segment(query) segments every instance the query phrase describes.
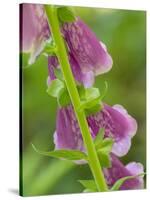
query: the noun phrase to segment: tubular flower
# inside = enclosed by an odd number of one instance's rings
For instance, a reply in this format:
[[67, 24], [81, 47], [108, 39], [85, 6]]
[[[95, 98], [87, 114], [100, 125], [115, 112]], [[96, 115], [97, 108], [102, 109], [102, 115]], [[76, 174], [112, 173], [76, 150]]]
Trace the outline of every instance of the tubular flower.
[[111, 69], [112, 65], [112, 59], [110, 55], [108, 53], [105, 45], [100, 41], [99, 41], [95, 35], [90, 29], [81, 19], [77, 18], [75, 22], [69, 23], [65, 23], [63, 26], [62, 30], [63, 34], [68, 46], [69, 50], [74, 57], [77, 62], [82, 66], [82, 72], [87, 72], [91, 71], [96, 75], [102, 74], [109, 71]]
[[[104, 105], [102, 110], [93, 115], [87, 117], [87, 119], [92, 137], [95, 138], [95, 137], [98, 133], [101, 127], [105, 129], [105, 133], [104, 137], [109, 137], [114, 139], [114, 144], [112, 150], [113, 153], [118, 156], [122, 156], [126, 154], [128, 151], [131, 145], [131, 139], [136, 132], [137, 128], [137, 125], [135, 119], [134, 119], [129, 115], [128, 114], [122, 106], [116, 105], [112, 107], [108, 106], [109, 105]], [[56, 131], [54, 135], [54, 141], [56, 148], [73, 149], [75, 149], [84, 150], [82, 137], [80, 131], [77, 120], [74, 113], [72, 106], [71, 105], [66, 107], [58, 109], [57, 118]]]
[[54, 140], [56, 150], [57, 149], [73, 149], [84, 150], [84, 147], [82, 137], [78, 123], [73, 110], [72, 106], [66, 106], [68, 107], [60, 108], [59, 107], [57, 114], [56, 131], [54, 135]]
[[[91, 86], [94, 82], [94, 75], [102, 74], [110, 70], [112, 66], [112, 59], [110, 55], [109, 55], [105, 46], [102, 42], [97, 39], [95, 35], [85, 23], [78, 18], [73, 22], [68, 22], [61, 26], [61, 31], [63, 36], [67, 44], [69, 52], [69, 58], [70, 64], [72, 68], [73, 73], [76, 74], [76, 80], [81, 83], [82, 83], [87, 87]], [[50, 32], [48, 23], [46, 15], [43, 6], [38, 4], [22, 4], [22, 24], [21, 31], [22, 29], [21, 48], [22, 52], [32, 53], [28, 64], [32, 64], [40, 53], [42, 52], [46, 43], [46, 40], [50, 39]]]
[[[122, 163], [117, 157], [112, 154], [111, 157], [111, 161], [112, 165], [111, 168], [103, 169], [104, 173], [107, 183], [109, 187], [112, 187], [115, 182], [119, 179], [128, 176], [135, 176], [140, 174], [144, 172], [143, 165], [140, 163], [132, 162], [128, 164], [125, 167]], [[120, 188], [120, 190], [138, 189], [140, 189], [144, 188], [144, 181], [142, 176], [137, 176], [137, 177], [132, 179], [126, 180]]]
[[125, 155], [129, 151], [131, 144], [131, 139], [135, 134], [137, 130], [137, 124], [135, 119], [129, 115], [125, 109], [120, 105], [109, 106], [105, 104], [102, 110], [96, 114], [89, 117], [88, 118], [88, 123], [91, 129], [91, 133], [93, 136], [94, 137], [96, 136], [100, 128], [104, 128], [105, 130], [105, 137], [110, 137], [114, 139], [114, 144], [112, 150], [112, 152], [116, 155], [120, 157]]
[[21, 32], [22, 30], [21, 37], [21, 51], [24, 52], [29, 53], [31, 54], [30, 58], [29, 63], [30, 64], [34, 63], [35, 60], [38, 55], [40, 54], [44, 47], [45, 43], [45, 41], [49, 38], [50, 34], [49, 26], [48, 25], [46, 15], [43, 6], [38, 4], [23, 4], [21, 8], [22, 10], [21, 17], [22, 23]]

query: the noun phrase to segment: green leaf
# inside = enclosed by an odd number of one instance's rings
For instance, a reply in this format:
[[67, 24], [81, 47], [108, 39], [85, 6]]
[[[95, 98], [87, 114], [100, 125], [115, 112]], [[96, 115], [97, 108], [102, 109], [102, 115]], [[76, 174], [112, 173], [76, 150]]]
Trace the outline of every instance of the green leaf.
[[85, 99], [85, 89], [83, 85], [77, 85], [78, 92], [81, 100], [82, 101], [86, 100]]
[[58, 79], [56, 79], [52, 81], [47, 90], [47, 92], [50, 96], [57, 97], [59, 94], [64, 88], [65, 87], [63, 82]]
[[119, 189], [123, 184], [126, 180], [128, 180], [136, 178], [140, 176], [146, 175], [144, 174], [146, 173], [142, 173], [134, 176], [128, 176], [121, 178], [115, 182], [111, 189], [111, 191], [114, 191], [119, 190]]
[[[83, 109], [89, 110], [97, 105], [101, 105], [99, 104], [100, 102], [100, 98], [98, 97], [94, 99], [90, 99], [83, 101], [81, 101], [81, 104], [79, 108], [80, 111], [85, 110]], [[100, 109], [100, 106], [99, 107]]]
[[101, 106], [100, 93], [98, 88], [90, 87], [92, 88], [84, 88], [83, 86], [79, 86], [77, 87], [81, 101], [80, 107], [77, 109], [80, 111], [84, 110], [87, 117], [88, 116], [92, 114], [94, 114], [101, 110]]
[[87, 189], [91, 191], [97, 191], [97, 187], [95, 181], [93, 180], [79, 180], [80, 183]]
[[86, 107], [85, 112], [86, 117], [91, 116], [89, 115], [95, 114], [101, 110], [100, 108], [100, 104], [97, 104], [92, 107], [87, 109]]
[[100, 128], [99, 132], [96, 136], [94, 140], [94, 142], [95, 146], [100, 143], [102, 143], [103, 137], [104, 139], [105, 129], [104, 128]]
[[67, 22], [72, 22], [76, 20], [76, 18], [72, 9], [64, 6], [62, 7], [57, 8], [58, 17], [60, 21], [64, 23]]
[[109, 138], [102, 139], [104, 138], [105, 130], [104, 128], [101, 128], [99, 132], [96, 137], [95, 136], [94, 143], [95, 147], [98, 154], [99, 159], [102, 167], [109, 167], [111, 166], [110, 153], [112, 149], [113, 143], [114, 143], [113, 139]]
[[87, 160], [87, 155], [83, 152], [76, 150], [65, 150], [67, 149], [56, 150], [48, 152], [41, 151], [37, 149], [36, 148], [32, 143], [32, 145], [33, 149], [38, 153], [42, 155], [47, 156], [58, 158], [61, 158], [69, 160], [80, 160], [82, 159]]
[[114, 140], [110, 138], [105, 138], [103, 141], [98, 143], [97, 141], [96, 148], [98, 152], [106, 153], [106, 154], [111, 152], [113, 144], [114, 144]]
[[59, 94], [57, 99], [58, 101], [59, 106], [64, 107], [70, 104], [71, 102], [69, 94], [67, 90], [68, 89], [63, 89], [65, 90], [62, 90]]
[[[63, 107], [69, 105], [71, 102], [70, 97], [68, 92], [64, 81], [59, 79], [55, 79], [55, 81], [54, 79], [48, 87], [47, 92], [50, 96], [58, 98], [57, 99], [58, 103], [60, 107]], [[62, 75], [60, 70], [58, 71], [59, 70], [55, 70], [55, 74], [57, 74], [57, 77], [62, 78], [62, 76], [60, 75]]]
[[94, 99], [100, 96], [100, 93], [98, 88], [90, 87], [92, 88], [86, 88], [85, 91], [85, 98], [88, 99]]
[[102, 168], [106, 167], [104, 168], [108, 167], [111, 167], [111, 162], [109, 154], [101, 152], [98, 152], [98, 157]]
[[81, 104], [79, 108], [79, 111], [85, 110], [86, 112], [87, 117], [89, 115], [97, 112], [100, 111], [100, 93], [98, 88], [89, 88], [79, 87], [79, 89], [78, 89], [81, 101]]

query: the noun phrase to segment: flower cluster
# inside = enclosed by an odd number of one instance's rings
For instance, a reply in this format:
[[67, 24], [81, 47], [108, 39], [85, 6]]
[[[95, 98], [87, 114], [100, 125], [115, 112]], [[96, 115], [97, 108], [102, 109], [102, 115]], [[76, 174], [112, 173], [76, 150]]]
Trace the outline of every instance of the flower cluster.
[[[137, 130], [137, 124], [135, 119], [130, 115], [128, 113], [124, 107], [120, 105], [116, 105], [110, 106], [103, 102], [102, 105], [98, 112], [87, 116], [87, 120], [93, 141], [102, 127], [105, 131], [104, 138], [112, 138], [114, 142], [111, 152], [111, 167], [102, 169], [109, 187], [112, 187], [117, 180], [123, 177], [137, 175], [143, 172], [143, 167], [141, 163], [132, 162], [124, 166], [118, 158], [127, 154], [131, 146], [131, 141]], [[70, 65], [77, 85], [84, 85], [85, 88], [92, 87], [96, 76], [108, 72], [111, 68], [113, 63], [112, 59], [107, 50], [106, 46], [100, 41], [86, 24], [78, 17], [72, 22], [67, 22], [62, 25], [61, 28], [62, 35], [66, 43]], [[46, 42], [50, 37], [50, 32], [47, 20], [42, 5], [23, 4], [23, 31], [22, 50], [25, 52], [31, 52], [30, 63], [34, 62], [36, 57], [40, 54], [43, 49]], [[82, 137], [72, 104], [63, 107], [59, 107], [57, 113], [57, 117], [56, 130], [54, 136], [55, 149], [66, 149], [79, 150], [84, 152], [85, 150]], [[49, 74], [47, 82], [49, 86], [53, 80], [57, 78], [54, 73], [55, 69], [60, 68], [56, 55], [48, 56], [48, 70]], [[129, 189], [139, 189], [144, 187], [143, 177], [137, 177], [125, 181], [121, 187], [122, 190]]]

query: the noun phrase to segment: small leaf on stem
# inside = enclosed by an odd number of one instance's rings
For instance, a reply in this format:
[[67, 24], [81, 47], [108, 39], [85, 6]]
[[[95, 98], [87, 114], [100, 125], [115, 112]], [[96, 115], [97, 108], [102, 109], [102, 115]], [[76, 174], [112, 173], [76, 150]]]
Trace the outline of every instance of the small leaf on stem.
[[114, 140], [110, 138], [106, 138], [101, 142], [100, 140], [99, 144], [97, 141], [96, 148], [99, 152], [107, 153], [110, 153], [112, 149], [113, 143], [114, 145]]
[[100, 143], [100, 141], [101, 143], [104, 137], [105, 131], [105, 129], [104, 128], [100, 128], [100, 129], [94, 140], [94, 144], [96, 145]]
[[65, 87], [63, 81], [59, 80], [60, 79], [56, 79], [52, 81], [47, 90], [47, 92], [50, 96], [57, 97], [59, 94], [64, 88]]
[[[93, 180], [79, 180], [80, 183], [87, 189], [91, 191], [97, 191], [97, 187], [95, 181]], [[89, 191], [88, 190], [88, 192], [89, 192]]]
[[60, 107], [64, 107], [70, 104], [71, 102], [69, 94], [66, 88], [60, 92], [57, 98], [58, 103]]
[[112, 166], [111, 165], [110, 155], [106, 153], [100, 152], [98, 152], [98, 157], [101, 164], [102, 169], [103, 168], [107, 168], [106, 167], [108, 168]]
[[76, 18], [72, 9], [64, 6], [60, 7], [57, 8], [58, 17], [60, 21], [61, 22], [65, 23], [66, 22], [72, 22], [76, 20]]
[[38, 150], [32, 143], [32, 145], [33, 149], [38, 153], [42, 155], [47, 156], [58, 158], [60, 158], [68, 160], [79, 160], [83, 159], [86, 160], [88, 159], [86, 154], [83, 152], [76, 150], [68, 150], [66, 149], [56, 150], [48, 152]]

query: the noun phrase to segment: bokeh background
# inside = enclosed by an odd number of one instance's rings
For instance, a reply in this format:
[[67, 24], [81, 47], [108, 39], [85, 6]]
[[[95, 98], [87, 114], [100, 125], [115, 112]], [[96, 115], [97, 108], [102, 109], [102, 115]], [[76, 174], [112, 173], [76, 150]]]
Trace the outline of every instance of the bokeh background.
[[[102, 89], [104, 85], [104, 81], [108, 81], [108, 92], [104, 101], [111, 105], [116, 104], [120, 104], [124, 106], [131, 115], [135, 117], [138, 123], [138, 131], [132, 142], [132, 146], [128, 154], [122, 158], [122, 159], [125, 164], [131, 161], [141, 162], [146, 168], [146, 12], [142, 11], [136, 11], [107, 9], [87, 8], [75, 7], [76, 14], [80, 16], [106, 45], [113, 59], [114, 64], [112, 69], [109, 73], [100, 76], [96, 78], [96, 87]], [[83, 188], [77, 180], [82, 179], [89, 179], [93, 177], [87, 165], [76, 165], [72, 162], [64, 161], [42, 156], [36, 153], [31, 146], [32, 142], [38, 149], [45, 150], [51, 150], [54, 148], [53, 139], [53, 134], [55, 130], [55, 125], [57, 105], [55, 100], [46, 93], [46, 81], [48, 72], [47, 67], [47, 60], [42, 54], [36, 62], [30, 67], [22, 70], [23, 77], [22, 90], [22, 104], [23, 126], [23, 148], [22, 167], [23, 195], [25, 196], [70, 193], [78, 193], [83, 191]]]

